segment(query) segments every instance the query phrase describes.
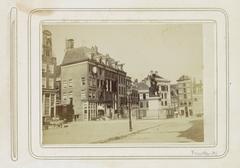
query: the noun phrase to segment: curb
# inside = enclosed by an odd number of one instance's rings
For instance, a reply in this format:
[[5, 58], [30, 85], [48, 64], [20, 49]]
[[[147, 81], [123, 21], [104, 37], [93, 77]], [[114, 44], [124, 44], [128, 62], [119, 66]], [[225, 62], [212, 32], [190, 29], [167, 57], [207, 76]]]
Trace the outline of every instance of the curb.
[[98, 140], [98, 141], [91, 142], [92, 144], [99, 143], [106, 143], [112, 141], [118, 140], [129, 136], [132, 135], [134, 135], [143, 131], [157, 127], [163, 124], [162, 123], [149, 127], [145, 128], [130, 132], [126, 134], [112, 137], [102, 140]]

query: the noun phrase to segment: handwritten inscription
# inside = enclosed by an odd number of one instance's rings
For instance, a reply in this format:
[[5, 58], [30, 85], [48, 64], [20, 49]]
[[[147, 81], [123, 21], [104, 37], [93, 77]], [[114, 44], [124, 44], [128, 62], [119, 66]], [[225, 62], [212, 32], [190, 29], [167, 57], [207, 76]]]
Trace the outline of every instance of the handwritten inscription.
[[195, 151], [193, 150], [191, 151], [193, 156], [207, 156], [205, 157], [216, 156], [217, 154], [217, 152], [215, 151]]

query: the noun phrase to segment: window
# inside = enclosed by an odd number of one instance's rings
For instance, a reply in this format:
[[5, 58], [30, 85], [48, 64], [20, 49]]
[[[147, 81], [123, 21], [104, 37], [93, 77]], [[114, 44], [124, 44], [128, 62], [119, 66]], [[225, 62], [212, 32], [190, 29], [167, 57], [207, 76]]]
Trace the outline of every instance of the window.
[[84, 90], [81, 90], [81, 99], [86, 99], [86, 94]]
[[148, 99], [149, 98], [149, 94], [147, 92], [146, 94], [146, 98]]
[[85, 77], [82, 77], [81, 80], [82, 83], [81, 83], [83, 87], [86, 83], [86, 81]]
[[47, 70], [47, 64], [42, 64], [42, 72], [46, 72]]
[[148, 108], [149, 107], [149, 103], [147, 101], [146, 103], [146, 107]]
[[92, 80], [90, 77], [88, 81], [89, 81], [89, 86], [92, 86], [93, 85]]
[[140, 102], [140, 108], [143, 108], [143, 102]]
[[69, 79], [69, 87], [72, 87], [73, 86], [73, 82], [72, 79]]
[[69, 99], [70, 98], [73, 98], [73, 94], [71, 90], [68, 94]]
[[142, 100], [143, 98], [143, 94], [139, 94], [139, 99]]
[[63, 88], [67, 88], [67, 81], [65, 79], [63, 82]]
[[96, 97], [96, 93], [92, 93], [92, 98], [95, 99]]
[[92, 98], [92, 94], [89, 90], [88, 97], [91, 98]]
[[97, 81], [97, 87], [100, 88], [100, 83], [98, 78]]
[[167, 106], [167, 101], [165, 101], [165, 106]]
[[191, 106], [191, 104], [193, 103], [189, 102], [189, 106]]
[[109, 83], [107, 79], [106, 82], [106, 91], [110, 91], [108, 90], [109, 88]]
[[54, 89], [54, 80], [51, 78], [49, 78], [49, 89]]
[[187, 95], [185, 93], [184, 96], [185, 100], [187, 97]]
[[167, 97], [167, 93], [163, 94], [165, 95], [165, 100]]
[[66, 101], [67, 99], [67, 94], [65, 93], [63, 93], [63, 100]]
[[52, 73], [53, 75], [54, 71], [54, 65], [48, 65], [48, 66], [50, 73]]
[[162, 100], [161, 103], [162, 107], [164, 105]]
[[42, 88], [46, 88], [46, 78], [44, 76], [42, 79]]
[[110, 86], [109, 87], [110, 89], [108, 90], [112, 91], [112, 81], [110, 79], [109, 84]]
[[143, 97], [144, 101], [146, 98], [146, 94], [144, 92]]

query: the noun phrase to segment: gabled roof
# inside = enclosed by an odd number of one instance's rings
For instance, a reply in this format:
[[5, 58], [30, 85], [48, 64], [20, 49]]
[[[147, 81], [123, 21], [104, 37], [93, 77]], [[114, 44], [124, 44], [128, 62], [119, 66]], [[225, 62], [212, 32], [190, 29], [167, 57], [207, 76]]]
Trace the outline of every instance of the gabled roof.
[[148, 85], [143, 82], [139, 82], [141, 83], [136, 84], [137, 89], [140, 90], [149, 90], [149, 87], [147, 86]]
[[92, 50], [90, 48], [86, 47], [80, 47], [78, 48], [74, 48], [67, 51], [66, 52], [64, 58], [62, 62], [62, 65], [65, 65], [78, 62], [84, 61], [90, 59], [91, 54]]
[[191, 78], [190, 77], [186, 75], [183, 75], [176, 81], [181, 82], [179, 81], [191, 80]]

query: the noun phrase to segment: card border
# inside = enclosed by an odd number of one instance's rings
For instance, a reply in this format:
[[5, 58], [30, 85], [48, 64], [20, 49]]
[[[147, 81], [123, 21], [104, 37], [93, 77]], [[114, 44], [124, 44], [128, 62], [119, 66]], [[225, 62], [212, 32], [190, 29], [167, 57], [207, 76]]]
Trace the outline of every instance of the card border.
[[[220, 8], [166, 8], [109, 8], [56, 8], [37, 8], [39, 9], [34, 9], [29, 13], [28, 18], [28, 29], [28, 36], [29, 36], [28, 40], [30, 40], [30, 38], [31, 34], [29, 33], [31, 24], [31, 16], [36, 12], [40, 10], [58, 10], [56, 11], [68, 10], [75, 11], [73, 10], [82, 11], [107, 11], [111, 10], [116, 11], [118, 10], [123, 11], [153, 11], [151, 10], [160, 11], [215, 11], [224, 14], [225, 20], [226, 49], [226, 54], [225, 52], [226, 60], [226, 96], [227, 94], [226, 103], [226, 135], [226, 149], [224, 153], [222, 155], [213, 157], [207, 157], [208, 158], [221, 158], [225, 156], [228, 152], [229, 148], [228, 149], [229, 143], [229, 54], [229, 49], [228, 51], [229, 44], [229, 40], [228, 23], [229, 23], [228, 19], [228, 15], [226, 11]], [[159, 159], [163, 158], [167, 159], [178, 158], [193, 158], [192, 156], [181, 156], [177, 157], [171, 156], [163, 157], [165, 156], [155, 156], [157, 157], [148, 156], [144, 157], [140, 156], [133, 157], [135, 156], [128, 157], [122, 156], [120, 157], [116, 156], [105, 157], [107, 156], [90, 156], [92, 158], [87, 158], [88, 156], [84, 157], [85, 156], [78, 156], [74, 157], [68, 156], [59, 156], [54, 159], [65, 159], [63, 158], [72, 159], [85, 159], [83, 160], [90, 159], [111, 159], [144, 159], [142, 158], [151, 159]], [[28, 125], [29, 137], [29, 151], [31, 155], [35, 158], [40, 159], [44, 159], [43, 156], [36, 156], [31, 150], [31, 124], [29, 121]], [[30, 85], [29, 90], [29, 95], [28, 99], [29, 107], [28, 113], [29, 111], [29, 119], [31, 119], [31, 86], [30, 71], [30, 69], [31, 71], [30, 64], [28, 65], [29, 77], [30, 81], [29, 82]], [[29, 63], [30, 63], [31, 58], [30, 47], [30, 41], [28, 41], [28, 47]], [[202, 159], [206, 157], [195, 157], [194, 157], [195, 160], [196, 159]], [[53, 158], [46, 158], [45, 159], [51, 159]]]

